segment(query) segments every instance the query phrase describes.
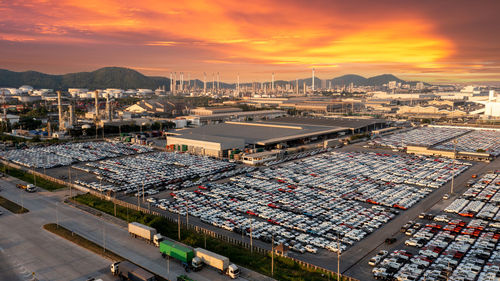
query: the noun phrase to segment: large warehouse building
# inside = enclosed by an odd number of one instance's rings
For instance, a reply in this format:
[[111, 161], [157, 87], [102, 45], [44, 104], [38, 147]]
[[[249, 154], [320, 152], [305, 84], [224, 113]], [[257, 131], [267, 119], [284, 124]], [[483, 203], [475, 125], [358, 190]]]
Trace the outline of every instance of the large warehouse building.
[[377, 119], [347, 119], [283, 117], [261, 122], [229, 122], [176, 131], [167, 137], [167, 146], [171, 149], [185, 151], [190, 153], [206, 155], [217, 157], [226, 157], [229, 151], [235, 149], [242, 150], [246, 148], [261, 148], [267, 150], [278, 148], [292, 147], [329, 139], [336, 138], [341, 135], [365, 132], [385, 127], [386, 121]]

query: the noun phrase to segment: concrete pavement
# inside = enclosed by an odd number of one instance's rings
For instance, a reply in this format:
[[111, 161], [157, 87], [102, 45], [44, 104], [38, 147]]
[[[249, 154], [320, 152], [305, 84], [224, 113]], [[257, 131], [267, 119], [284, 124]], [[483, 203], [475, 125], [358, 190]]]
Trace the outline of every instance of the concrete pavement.
[[[16, 179], [8, 178], [0, 181], [3, 187], [2, 195], [12, 201], [19, 203], [23, 195], [24, 206], [30, 210], [28, 214], [29, 220], [18, 219], [21, 223], [0, 218], [1, 223], [5, 223], [4, 229], [8, 229], [11, 224], [19, 224], [21, 228], [19, 232], [25, 232], [28, 237], [19, 240], [28, 240], [30, 245], [26, 248], [12, 250], [12, 253], [20, 257], [27, 253], [37, 245], [43, 245], [38, 254], [42, 255], [58, 256], [59, 247], [50, 246], [60, 238], [41, 229], [42, 224], [57, 222], [61, 225], [90, 240], [130, 260], [155, 273], [171, 280], [175, 280], [178, 275], [186, 274], [180, 263], [173, 260], [168, 261], [162, 258], [157, 248], [141, 240], [130, 237], [126, 229], [108, 221], [67, 205], [61, 202], [69, 191], [49, 192], [40, 192], [29, 194], [14, 187]], [[205, 267], [202, 271], [187, 273], [188, 276], [198, 281], [223, 280], [231, 280], [228, 276], [220, 275], [217, 271]], [[58, 264], [62, 271], [77, 272], [81, 267], [73, 263], [74, 259], [68, 257], [60, 259]], [[49, 275], [49, 268], [56, 272], [59, 266], [53, 264], [49, 266], [42, 262], [36, 269]], [[111, 262], [98, 257], [93, 257], [102, 260], [99, 268], [108, 267]], [[255, 280], [266, 280], [269, 278], [257, 275]], [[71, 245], [91, 255], [96, 256], [67, 241]], [[17, 237], [9, 231], [4, 234], [13, 237]], [[52, 275], [46, 280], [59, 280]], [[38, 228], [38, 233], [34, 232], [32, 228]], [[4, 239], [0, 245], [2, 246]]]

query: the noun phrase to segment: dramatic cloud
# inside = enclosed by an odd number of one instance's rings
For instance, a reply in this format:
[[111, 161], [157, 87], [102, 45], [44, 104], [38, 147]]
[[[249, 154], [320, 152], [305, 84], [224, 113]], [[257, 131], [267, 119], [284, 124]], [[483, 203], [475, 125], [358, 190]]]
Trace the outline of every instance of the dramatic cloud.
[[122, 1], [117, 0], [15, 0], [0, 0], [0, 67], [18, 70], [33, 69], [55, 73], [88, 70], [111, 65], [132, 67], [147, 74], [168, 76], [169, 71], [193, 72], [193, 76], [201, 77], [201, 73], [219, 71], [226, 80], [234, 80], [237, 72], [245, 79], [266, 79], [273, 70], [283, 80], [305, 75], [311, 67], [316, 67], [320, 77], [352, 72], [367, 75], [391, 72], [406, 77], [422, 77], [427, 80], [498, 80], [500, 76], [500, 36], [500, 25], [496, 14], [500, 7], [499, 1], [469, 1], [453, 0], [408, 2], [404, 1], [331, 1], [327, 0], [289, 1], [255, 0], [246, 2], [226, 0], [163, 1], [159, 0]]

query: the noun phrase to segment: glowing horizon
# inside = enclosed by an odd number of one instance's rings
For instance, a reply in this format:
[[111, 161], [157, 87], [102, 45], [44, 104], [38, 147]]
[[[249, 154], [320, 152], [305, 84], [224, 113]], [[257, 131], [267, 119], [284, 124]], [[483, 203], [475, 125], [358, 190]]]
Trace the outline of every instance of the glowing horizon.
[[182, 3], [148, 0], [141, 1], [95, 0], [80, 1], [76, 0], [26, 0], [13, 3], [0, 0], [0, 49], [3, 54], [0, 60], [0, 67], [17, 71], [30, 70], [59, 74], [71, 72], [90, 71], [107, 66], [120, 66], [132, 68], [148, 75], [168, 77], [171, 71], [190, 73], [192, 78], [202, 78], [204, 73], [220, 72], [224, 81], [234, 81], [238, 72], [243, 81], [269, 80], [272, 71], [277, 73], [276, 79], [287, 80], [304, 77], [313, 66], [317, 69], [317, 76], [328, 78], [350, 73], [368, 76], [389, 73], [408, 79], [423, 77], [425, 81], [500, 81], [499, 39], [496, 34], [500, 29], [494, 13], [500, 6], [499, 2], [488, 1], [482, 5], [461, 1], [442, 0], [439, 5], [431, 3], [415, 3], [411, 9], [398, 1], [358, 1], [354, 2], [313, 0], [307, 2], [258, 0], [243, 4], [227, 0], [195, 0]]

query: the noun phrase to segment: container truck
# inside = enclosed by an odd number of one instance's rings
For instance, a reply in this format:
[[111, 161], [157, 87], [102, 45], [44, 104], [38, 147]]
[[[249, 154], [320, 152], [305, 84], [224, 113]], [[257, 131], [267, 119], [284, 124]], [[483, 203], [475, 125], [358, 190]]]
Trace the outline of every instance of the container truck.
[[118, 276], [121, 280], [142, 281], [155, 281], [155, 276], [151, 273], [127, 261], [121, 261], [123, 262], [118, 262], [111, 264], [110, 268], [113, 275]]
[[233, 279], [239, 278], [240, 271], [238, 267], [234, 264], [230, 264], [229, 258], [220, 255], [204, 249], [200, 248], [196, 248], [194, 251], [195, 255], [192, 261], [192, 265], [194, 270], [200, 270], [203, 264], [213, 267], [217, 269], [221, 272], [226, 274]]
[[131, 222], [133, 223], [129, 223], [128, 228], [129, 234], [133, 235], [135, 237], [140, 237], [146, 240], [151, 243], [152, 242], [155, 246], [159, 247], [159, 244], [164, 238], [161, 234], [157, 233], [156, 229], [139, 223], [137, 222]]
[[194, 256], [194, 252], [192, 248], [189, 247], [174, 241], [169, 240], [165, 240], [160, 242], [159, 249], [163, 257], [169, 256], [176, 259], [180, 261], [186, 270], [187, 271], [191, 263]]

